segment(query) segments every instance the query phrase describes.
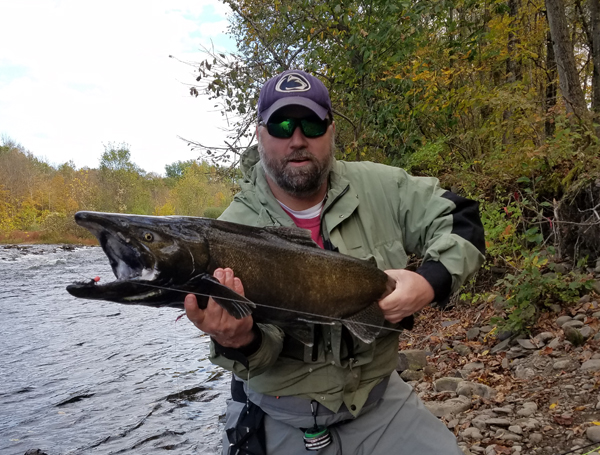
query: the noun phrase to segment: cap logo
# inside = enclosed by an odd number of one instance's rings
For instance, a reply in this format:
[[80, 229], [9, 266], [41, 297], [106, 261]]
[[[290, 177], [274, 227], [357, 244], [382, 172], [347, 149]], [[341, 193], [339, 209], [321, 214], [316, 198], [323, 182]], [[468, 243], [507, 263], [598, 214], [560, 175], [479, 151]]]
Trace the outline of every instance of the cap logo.
[[275, 88], [276, 91], [285, 93], [296, 92], [305, 92], [310, 90], [311, 86], [307, 79], [303, 75], [296, 73], [289, 73], [280, 79]]

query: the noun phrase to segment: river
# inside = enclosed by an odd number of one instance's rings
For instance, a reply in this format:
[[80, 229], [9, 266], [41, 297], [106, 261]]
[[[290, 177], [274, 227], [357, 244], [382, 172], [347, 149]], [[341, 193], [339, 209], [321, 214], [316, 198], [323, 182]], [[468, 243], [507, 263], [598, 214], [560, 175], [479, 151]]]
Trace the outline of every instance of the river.
[[174, 454], [217, 454], [220, 449], [221, 420], [229, 387], [229, 374], [208, 361], [208, 339], [184, 317], [176, 321], [182, 311], [168, 308], [158, 309], [107, 302], [75, 299], [64, 288], [71, 283], [99, 276], [102, 283], [114, 279], [107, 259], [99, 247], [64, 248], [56, 245], [0, 246], [0, 455], [23, 455], [28, 449], [39, 448], [49, 455], [76, 454], [154, 453], [167, 451]]

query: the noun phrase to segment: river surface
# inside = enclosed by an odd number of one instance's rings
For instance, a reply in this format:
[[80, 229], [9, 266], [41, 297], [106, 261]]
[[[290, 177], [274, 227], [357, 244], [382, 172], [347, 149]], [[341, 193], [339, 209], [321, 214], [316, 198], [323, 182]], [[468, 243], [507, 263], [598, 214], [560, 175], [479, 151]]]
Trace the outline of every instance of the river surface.
[[168, 453], [177, 454], [217, 454], [220, 449], [221, 418], [229, 391], [229, 374], [208, 361], [208, 339], [184, 317], [176, 322], [182, 311], [170, 308], [158, 309], [74, 298], [64, 290], [68, 284], [99, 276], [102, 282], [115, 280], [107, 260], [100, 247], [80, 247], [70, 251], [54, 244], [26, 247], [0, 246], [0, 455], [22, 455], [29, 449], [39, 448], [49, 455], [66, 454]]

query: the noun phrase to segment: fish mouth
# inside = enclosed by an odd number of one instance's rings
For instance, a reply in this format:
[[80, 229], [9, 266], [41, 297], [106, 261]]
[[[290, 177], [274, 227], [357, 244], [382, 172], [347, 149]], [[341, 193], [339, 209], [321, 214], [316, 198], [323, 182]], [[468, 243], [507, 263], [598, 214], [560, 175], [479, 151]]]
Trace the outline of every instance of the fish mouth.
[[160, 289], [152, 288], [145, 285], [154, 283], [158, 277], [159, 273], [155, 266], [154, 256], [145, 250], [140, 242], [124, 233], [128, 227], [124, 218], [111, 219], [111, 214], [105, 214], [93, 212], [78, 212], [75, 216], [76, 223], [94, 234], [108, 258], [116, 280], [105, 284], [98, 284], [93, 280], [73, 284], [67, 287], [68, 292], [77, 297], [105, 299], [109, 295], [118, 296], [120, 300], [133, 300], [147, 298], [160, 293]]

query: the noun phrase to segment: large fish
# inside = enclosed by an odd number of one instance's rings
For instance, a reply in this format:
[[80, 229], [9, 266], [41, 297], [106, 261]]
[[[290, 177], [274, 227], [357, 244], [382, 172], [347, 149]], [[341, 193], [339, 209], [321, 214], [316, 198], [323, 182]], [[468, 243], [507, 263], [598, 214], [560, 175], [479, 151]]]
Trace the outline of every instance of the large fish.
[[[363, 342], [372, 342], [384, 326], [384, 316], [376, 302], [395, 288], [395, 282], [372, 262], [321, 249], [312, 241], [309, 230], [285, 227], [254, 227], [205, 218], [168, 216], [164, 217], [92, 212], [79, 212], [74, 216], [77, 223], [95, 235], [109, 260], [117, 280], [100, 286], [93, 281], [68, 285], [67, 291], [76, 297], [106, 300], [127, 304], [182, 307], [186, 292], [197, 293], [200, 308], [206, 308], [209, 295], [236, 319], [252, 314], [255, 321], [277, 324], [287, 333], [308, 345], [314, 341], [308, 323], [329, 324], [338, 320]], [[244, 285], [245, 297], [222, 285], [212, 275], [215, 269], [230, 267]], [[412, 317], [403, 324], [412, 325]]]

